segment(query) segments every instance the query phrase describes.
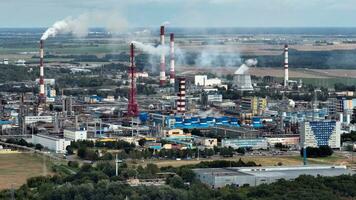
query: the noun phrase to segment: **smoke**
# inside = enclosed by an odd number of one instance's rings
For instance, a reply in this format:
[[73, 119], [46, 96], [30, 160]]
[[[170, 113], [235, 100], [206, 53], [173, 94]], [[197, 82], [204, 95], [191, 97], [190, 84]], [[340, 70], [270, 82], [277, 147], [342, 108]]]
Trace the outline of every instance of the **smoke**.
[[256, 66], [258, 63], [257, 59], [249, 59], [245, 61], [245, 63], [240, 66], [235, 72], [235, 74], [245, 74], [249, 69], [249, 67]]
[[128, 23], [126, 19], [122, 17], [118, 14], [114, 12], [94, 12], [90, 13], [86, 13], [81, 15], [76, 18], [68, 17], [62, 20], [56, 22], [42, 34], [41, 40], [45, 40], [50, 37], [54, 37], [59, 34], [72, 34], [77, 37], [84, 37], [88, 35], [90, 26], [103, 27], [110, 33], [115, 33], [120, 32], [124, 30], [128, 27]]
[[162, 54], [163, 53], [167, 54], [169, 51], [169, 47], [167, 46], [162, 46], [160, 45], [156, 47], [152, 45], [148, 44], [146, 44], [136, 41], [131, 41], [135, 46], [137, 48], [149, 54], [153, 55], [157, 55], [157, 56]]
[[199, 67], [210, 67], [223, 66], [230, 67], [237, 66], [241, 64], [241, 60], [239, 52], [236, 51], [236, 47], [230, 47], [226, 46], [225, 48], [224, 46], [224, 52], [219, 51], [212, 47], [203, 48], [201, 52], [197, 56], [194, 61], [195, 65]]
[[165, 21], [160, 25], [162, 26], [166, 26], [170, 24], [170, 22], [169, 21]]
[[53, 25], [44, 32], [41, 38], [41, 40], [45, 40], [50, 37], [54, 37], [58, 34], [67, 34], [69, 33], [74, 35], [78, 37], [83, 37], [87, 35], [88, 34], [89, 24], [89, 16], [86, 14], [82, 14], [84, 15], [81, 15], [77, 18], [68, 17], [63, 20], [55, 22]]

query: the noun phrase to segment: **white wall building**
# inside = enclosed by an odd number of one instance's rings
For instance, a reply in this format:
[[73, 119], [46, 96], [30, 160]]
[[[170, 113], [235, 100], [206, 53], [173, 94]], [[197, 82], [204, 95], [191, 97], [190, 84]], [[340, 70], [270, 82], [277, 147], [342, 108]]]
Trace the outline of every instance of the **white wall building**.
[[77, 141], [80, 140], [86, 140], [87, 138], [87, 131], [85, 130], [74, 130], [64, 129], [64, 138], [71, 140]]
[[340, 148], [341, 146], [341, 141], [340, 137], [341, 133], [341, 123], [338, 121], [313, 121], [311, 122], [307, 122], [301, 123], [300, 128], [300, 146], [302, 147], [306, 146], [307, 147], [313, 147], [326, 146], [326, 145], [332, 148]]
[[32, 143], [35, 144], [40, 144], [46, 148], [57, 153], [66, 153], [66, 147], [70, 145], [70, 141], [63, 138], [56, 137], [47, 135], [38, 134], [36, 135], [32, 135]]
[[208, 79], [207, 75], [196, 75], [195, 77], [194, 84], [197, 86], [217, 86], [221, 85], [221, 80], [217, 78]]

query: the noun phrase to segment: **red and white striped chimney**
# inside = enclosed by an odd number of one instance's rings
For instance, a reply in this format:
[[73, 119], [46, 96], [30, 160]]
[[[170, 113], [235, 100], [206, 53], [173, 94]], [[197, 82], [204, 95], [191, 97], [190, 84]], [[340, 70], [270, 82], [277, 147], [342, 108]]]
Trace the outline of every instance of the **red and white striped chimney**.
[[[166, 79], [165, 70], [166, 70], [165, 63], [165, 55], [164, 51], [162, 51], [160, 61], [160, 86], [164, 86], [165, 84]], [[163, 48], [165, 44], [165, 30], [164, 26], [161, 26], [160, 29], [160, 44]]]
[[178, 80], [179, 88], [177, 96], [178, 96], [177, 103], [177, 112], [180, 113], [185, 113], [186, 109], [186, 79], [182, 77], [181, 76]]
[[174, 53], [175, 55], [174, 46], [174, 33], [171, 33], [170, 36], [170, 84], [173, 85], [174, 85], [175, 81], [175, 57]]
[[40, 40], [40, 69], [39, 86], [39, 99], [41, 103], [45, 102], [45, 94], [44, 77], [44, 40]]
[[289, 63], [288, 58], [288, 46], [289, 45], [285, 44], [284, 51], [284, 86], [287, 87], [288, 85], [289, 77], [289, 73], [288, 68], [289, 64], [287, 63]]

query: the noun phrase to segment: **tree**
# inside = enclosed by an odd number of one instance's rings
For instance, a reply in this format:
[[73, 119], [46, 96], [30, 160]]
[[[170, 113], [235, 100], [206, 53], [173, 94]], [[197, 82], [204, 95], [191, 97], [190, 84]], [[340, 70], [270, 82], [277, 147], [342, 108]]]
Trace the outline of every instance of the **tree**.
[[36, 144], [35, 147], [35, 149], [41, 151], [44, 147], [40, 144]]
[[179, 176], [176, 175], [172, 177], [167, 179], [167, 183], [171, 186], [175, 188], [183, 188], [185, 187], [183, 179]]

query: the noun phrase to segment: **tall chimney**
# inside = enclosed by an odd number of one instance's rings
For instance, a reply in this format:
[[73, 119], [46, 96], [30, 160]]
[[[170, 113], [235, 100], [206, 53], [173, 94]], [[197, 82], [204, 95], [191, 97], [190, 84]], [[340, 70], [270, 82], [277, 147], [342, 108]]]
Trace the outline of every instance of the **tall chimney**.
[[173, 85], [174, 85], [175, 81], [175, 57], [174, 53], [175, 55], [174, 48], [174, 33], [171, 33], [170, 36], [170, 84]]
[[[160, 61], [160, 86], [164, 86], [165, 84], [166, 77], [165, 72], [165, 55], [164, 51], [162, 51]], [[164, 26], [161, 26], [160, 29], [160, 45], [163, 47], [165, 44], [165, 33]]]
[[288, 67], [288, 46], [289, 45], [285, 44], [284, 53], [284, 59], [285, 57], [284, 62], [284, 86], [287, 87], [288, 87], [289, 76]]
[[44, 77], [44, 40], [40, 40], [40, 70], [39, 87], [39, 99], [40, 103], [44, 103], [45, 101], [45, 94]]
[[130, 87], [129, 96], [128, 111], [128, 115], [133, 117], [138, 115], [138, 106], [136, 98], [136, 69], [135, 60], [134, 49], [134, 45], [132, 42], [130, 45], [130, 62], [129, 73]]
[[178, 77], [178, 82], [179, 88], [177, 96], [178, 96], [177, 103], [177, 112], [180, 113], [184, 114], [186, 110], [186, 79], [182, 77], [180, 77], [179, 79]]

